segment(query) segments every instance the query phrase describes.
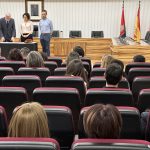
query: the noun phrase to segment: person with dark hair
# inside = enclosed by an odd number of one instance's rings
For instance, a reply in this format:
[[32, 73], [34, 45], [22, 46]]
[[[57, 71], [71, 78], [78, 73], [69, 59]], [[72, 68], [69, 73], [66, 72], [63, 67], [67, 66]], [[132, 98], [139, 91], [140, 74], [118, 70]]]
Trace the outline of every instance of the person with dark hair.
[[30, 14], [28, 13], [24, 13], [23, 16], [24, 21], [23, 22], [21, 25], [21, 42], [32, 42], [33, 40], [33, 24], [31, 20], [30, 19]]
[[67, 58], [66, 62], [67, 66], [72, 60], [76, 59], [80, 59], [79, 54], [78, 53], [73, 51], [74, 52], [70, 52]]
[[145, 57], [142, 55], [137, 55], [133, 57], [133, 62], [145, 62]]
[[78, 76], [82, 77], [85, 83], [87, 84], [88, 80], [87, 79], [87, 73], [83, 65], [81, 60], [77, 59], [73, 60], [72, 60], [67, 67], [66, 75], [73, 76]]
[[40, 52], [41, 55], [44, 61], [48, 61], [48, 57], [46, 53], [44, 52]]
[[114, 106], [109, 104], [105, 105], [101, 104], [96, 104], [92, 106], [91, 106], [85, 113], [83, 117], [83, 122], [85, 133], [87, 134], [88, 138], [94, 138], [111, 139], [118, 139], [120, 136], [120, 134], [122, 126], [122, 120], [121, 115], [117, 108]]
[[84, 57], [84, 51], [82, 47], [81, 46], [77, 46], [73, 48], [73, 51], [78, 53], [80, 57]]
[[20, 51], [23, 57], [23, 59], [26, 59], [27, 55], [30, 53], [30, 49], [26, 47], [23, 47], [23, 49], [22, 47]]
[[105, 73], [106, 83], [106, 87], [118, 87], [118, 85], [121, 80], [123, 75], [123, 71], [120, 65], [119, 65], [115, 63], [114, 64], [110, 64], [106, 69]]
[[47, 12], [48, 11], [44, 10], [42, 12], [42, 18], [39, 23], [39, 28], [41, 33], [40, 38], [40, 40], [42, 47], [43, 52], [47, 53], [47, 56], [50, 56], [50, 40], [52, 36], [53, 30], [53, 26], [52, 21], [47, 18]]
[[113, 63], [120, 65], [120, 66], [122, 69], [123, 71], [124, 69], [124, 64], [121, 60], [117, 59], [113, 59], [111, 62], [111, 64], [115, 64]]
[[23, 57], [20, 51], [20, 49], [15, 48], [11, 50], [10, 51], [8, 55], [8, 60], [19, 61], [23, 61]]

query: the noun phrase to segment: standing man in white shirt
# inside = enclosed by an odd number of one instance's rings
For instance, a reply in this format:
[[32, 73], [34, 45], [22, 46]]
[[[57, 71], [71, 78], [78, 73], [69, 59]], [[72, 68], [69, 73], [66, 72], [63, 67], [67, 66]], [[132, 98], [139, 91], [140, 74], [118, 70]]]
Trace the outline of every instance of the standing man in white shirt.
[[47, 18], [47, 12], [48, 11], [44, 10], [42, 12], [42, 19], [40, 21], [39, 26], [41, 33], [40, 37], [40, 41], [42, 46], [43, 52], [45, 52], [49, 57], [50, 55], [50, 41], [53, 31], [53, 26], [52, 21]]
[[21, 42], [32, 41], [33, 41], [33, 24], [31, 20], [30, 19], [30, 14], [28, 13], [24, 13], [23, 16], [23, 20], [24, 20], [22, 24], [21, 25]]

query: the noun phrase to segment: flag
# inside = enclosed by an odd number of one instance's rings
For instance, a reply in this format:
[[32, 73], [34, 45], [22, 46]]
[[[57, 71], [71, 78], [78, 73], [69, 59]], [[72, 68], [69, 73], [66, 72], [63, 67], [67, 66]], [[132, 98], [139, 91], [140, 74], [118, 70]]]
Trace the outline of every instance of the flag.
[[134, 33], [134, 39], [136, 42], [140, 42], [141, 37], [140, 24], [140, 2], [139, 0], [139, 5], [138, 12], [136, 18], [135, 26]]
[[124, 9], [124, 2], [123, 0], [122, 13], [121, 20], [120, 33], [120, 37], [125, 38], [126, 36], [126, 31], [125, 22]]

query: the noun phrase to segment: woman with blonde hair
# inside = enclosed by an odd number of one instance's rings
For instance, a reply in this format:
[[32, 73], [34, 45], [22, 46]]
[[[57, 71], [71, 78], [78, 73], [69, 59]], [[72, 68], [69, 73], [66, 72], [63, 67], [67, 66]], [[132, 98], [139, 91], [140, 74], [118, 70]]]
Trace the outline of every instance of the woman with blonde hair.
[[10, 121], [8, 132], [8, 137], [49, 137], [49, 133], [48, 122], [47, 116], [43, 108], [39, 103], [35, 102], [30, 102], [32, 103], [27, 103], [23, 104], [15, 109], [14, 112], [14, 113]]
[[107, 68], [107, 66], [109, 66], [114, 58], [110, 55], [104, 55], [101, 60], [101, 68]]
[[26, 66], [29, 67], [44, 67], [44, 61], [40, 53], [36, 51], [32, 51], [27, 55], [26, 62]]

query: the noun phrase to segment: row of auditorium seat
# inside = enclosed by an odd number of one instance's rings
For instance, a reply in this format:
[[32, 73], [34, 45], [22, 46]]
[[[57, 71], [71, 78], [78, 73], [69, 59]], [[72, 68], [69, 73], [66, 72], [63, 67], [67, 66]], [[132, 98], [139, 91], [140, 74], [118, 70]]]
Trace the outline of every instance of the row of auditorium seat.
[[[79, 139], [83, 138], [87, 138], [87, 137], [84, 131], [83, 122], [83, 117], [84, 113], [88, 110], [88, 107], [83, 108], [80, 112], [79, 117], [79, 121], [75, 124], [73, 120], [74, 120], [74, 115], [73, 117], [72, 112], [68, 107], [62, 106], [54, 106], [47, 105], [43, 106], [48, 118], [48, 123], [50, 131], [49, 131], [52, 138], [56, 139], [59, 143], [61, 147], [65, 148], [66, 147], [70, 147], [75, 138], [75, 134], [78, 134]], [[139, 110], [133, 107], [117, 107], [121, 114], [123, 120], [123, 124], [120, 137], [122, 139], [144, 139], [144, 135], [143, 137], [141, 130], [140, 115]], [[5, 110], [1, 105], [0, 107], [0, 136], [3, 137], [7, 136], [7, 130], [8, 126], [7, 119], [6, 115]], [[77, 131], [75, 131], [75, 126], [77, 127]], [[78, 126], [75, 125], [77, 124]]]
[[[71, 149], [72, 150], [150, 150], [150, 144], [148, 141], [140, 140], [134, 140], [116, 139], [81, 139], [73, 142]], [[17, 150], [15, 149], [24, 150], [60, 150], [60, 147], [57, 141], [53, 139], [49, 138], [0, 138], [0, 150]]]
[[[69, 88], [75, 88], [78, 90], [81, 101], [81, 105], [89, 105], [94, 102], [101, 101], [102, 103], [101, 98], [102, 98], [100, 92], [104, 94], [104, 91], [108, 93], [105, 94], [109, 94], [108, 91], [115, 93], [115, 91], [120, 93], [122, 96], [122, 92], [124, 92], [130, 97], [126, 98], [125, 96], [121, 97], [120, 97], [117, 92], [117, 96], [115, 97], [117, 101], [114, 101], [114, 99], [109, 100], [109, 96], [108, 95], [108, 100], [103, 99], [103, 103], [107, 101], [112, 103], [116, 105], [120, 105], [131, 106], [137, 106], [140, 102], [141, 104], [141, 94], [143, 94], [144, 89], [150, 89], [150, 76], [146, 77], [136, 77], [133, 82], [132, 87], [132, 91], [130, 91], [129, 84], [128, 82], [124, 77], [119, 84], [119, 88], [111, 89], [104, 90], [103, 86], [104, 87], [106, 83], [106, 81], [104, 77], [92, 77], [89, 82], [89, 87], [87, 93], [84, 83], [83, 79], [81, 77], [65, 76], [48, 76], [48, 78], [46, 72], [44, 75], [44, 72], [42, 68], [33, 69], [31, 68], [24, 68], [19, 70], [21, 75], [2, 74], [1, 69], [3, 68], [0, 68], [0, 76], [1, 86], [12, 87], [23, 87], [26, 89], [30, 99], [32, 100], [32, 93], [35, 88], [42, 87], [42, 83], [45, 87], [55, 87], [60, 88], [64, 87]], [[87, 98], [90, 94], [92, 98], [91, 101], [87, 100]], [[126, 100], [119, 101], [117, 100], [121, 98]], [[148, 104], [150, 102], [146, 101], [144, 101]], [[29, 71], [25, 72], [26, 69]], [[32, 75], [32, 74], [36, 74], [37, 75]], [[85, 101], [85, 97], [86, 95], [86, 99]], [[149, 105], [146, 106], [149, 107]], [[143, 90], [142, 92], [140, 91]]]

